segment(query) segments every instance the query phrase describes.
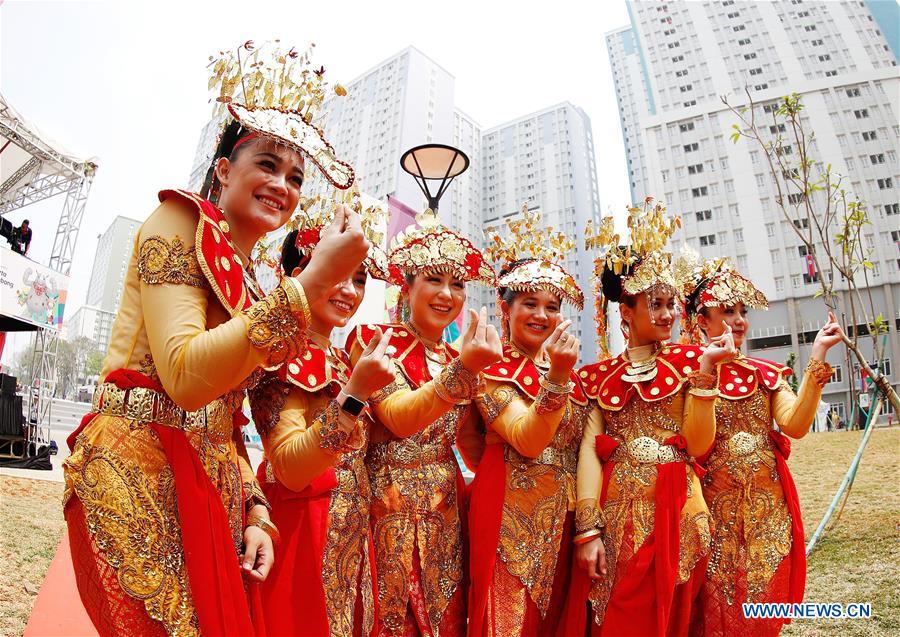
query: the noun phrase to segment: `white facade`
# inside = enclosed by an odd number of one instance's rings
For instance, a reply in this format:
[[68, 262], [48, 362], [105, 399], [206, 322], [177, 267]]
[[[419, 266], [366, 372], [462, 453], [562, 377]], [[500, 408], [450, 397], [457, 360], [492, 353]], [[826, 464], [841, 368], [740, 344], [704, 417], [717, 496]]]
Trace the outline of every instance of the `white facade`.
[[95, 341], [97, 349], [105, 354], [108, 348], [112, 326], [117, 313], [113, 311], [107, 311], [97, 307], [85, 305], [77, 310], [70, 319], [66, 321], [65, 332], [65, 340], [72, 341], [80, 337], [85, 337]]
[[[564, 314], [573, 319], [573, 332], [582, 342], [581, 360], [586, 363], [595, 359], [596, 344], [591, 277], [594, 254], [584, 251], [583, 232], [588, 220], [600, 220], [600, 208], [590, 119], [582, 110], [569, 103], [561, 103], [484, 131], [482, 138], [482, 197], [481, 222], [483, 227], [505, 228], [506, 220], [520, 216], [523, 203], [540, 211], [543, 223], [563, 232], [576, 244], [576, 249], [562, 265], [575, 277], [585, 294], [585, 311], [579, 314], [575, 309], [564, 306]], [[493, 292], [484, 296], [482, 302], [496, 312], [496, 300]]]
[[[801, 245], [792, 222], [785, 220], [777, 206], [764, 155], [748, 140], [730, 143], [731, 126], [737, 121], [719, 99], [726, 94], [734, 105], [746, 103], [746, 85], [764, 118], [780, 96], [795, 92], [803, 98], [805, 118], [816, 136], [810, 147], [811, 156], [828, 161], [844, 177], [847, 188], [868, 203], [872, 225], [863, 235], [875, 266], [869, 276], [876, 311], [894, 319], [886, 356], [895, 364], [900, 354], [897, 332], [900, 282], [898, 191], [900, 168], [898, 157], [900, 78], [897, 71], [896, 25], [882, 29], [879, 23], [897, 19], [895, 3], [841, 2], [726, 2], [629, 2], [632, 26], [608, 33], [606, 39], [620, 111], [633, 201], [652, 195], [664, 200], [671, 211], [680, 213], [685, 226], [672, 243], [675, 251], [686, 242], [706, 257], [726, 255], [765, 292], [771, 303], [771, 311], [753, 313], [749, 345], [755, 355], [783, 362], [791, 350], [798, 354], [798, 373], [806, 363], [812, 338], [826, 316], [823, 304], [813, 297], [820, 285], [807, 274]], [[828, 356], [833, 365], [844, 363], [843, 379], [822, 399], [837, 406], [844, 398], [849, 369], [838, 348]], [[766, 125], [762, 131], [787, 138], [791, 134]], [[886, 5], [894, 5], [893, 17], [884, 15]]]
[[136, 235], [142, 222], [118, 215], [99, 239], [96, 252], [87, 294], [86, 305], [96, 307], [108, 312], [117, 312], [120, 302], [125, 278]]

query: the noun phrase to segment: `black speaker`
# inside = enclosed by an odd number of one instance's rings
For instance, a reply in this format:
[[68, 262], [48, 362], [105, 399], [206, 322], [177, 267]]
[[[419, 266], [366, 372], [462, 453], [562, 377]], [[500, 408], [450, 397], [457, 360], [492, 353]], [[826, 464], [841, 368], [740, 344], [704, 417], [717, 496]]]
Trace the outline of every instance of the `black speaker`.
[[0, 393], [10, 395], [15, 394], [17, 383], [17, 377], [5, 374], [0, 374]]

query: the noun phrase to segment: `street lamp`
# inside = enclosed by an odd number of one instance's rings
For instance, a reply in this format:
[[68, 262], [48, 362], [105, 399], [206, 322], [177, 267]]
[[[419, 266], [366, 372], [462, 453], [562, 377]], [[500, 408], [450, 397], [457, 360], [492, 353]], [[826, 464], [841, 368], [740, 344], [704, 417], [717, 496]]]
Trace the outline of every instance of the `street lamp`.
[[[435, 213], [438, 209], [439, 201], [454, 178], [466, 171], [469, 166], [469, 157], [459, 149], [444, 144], [425, 144], [407, 150], [400, 159], [401, 167], [414, 178], [428, 201], [428, 207]], [[436, 192], [432, 194], [428, 181], [439, 181]]]

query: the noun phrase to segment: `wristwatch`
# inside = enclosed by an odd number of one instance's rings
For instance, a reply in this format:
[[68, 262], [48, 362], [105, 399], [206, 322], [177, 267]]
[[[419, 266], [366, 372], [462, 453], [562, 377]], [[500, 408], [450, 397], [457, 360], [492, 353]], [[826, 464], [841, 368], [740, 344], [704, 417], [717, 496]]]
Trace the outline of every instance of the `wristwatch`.
[[342, 411], [354, 417], [358, 417], [362, 412], [366, 405], [366, 403], [346, 393], [342, 390], [336, 398], [336, 400]]

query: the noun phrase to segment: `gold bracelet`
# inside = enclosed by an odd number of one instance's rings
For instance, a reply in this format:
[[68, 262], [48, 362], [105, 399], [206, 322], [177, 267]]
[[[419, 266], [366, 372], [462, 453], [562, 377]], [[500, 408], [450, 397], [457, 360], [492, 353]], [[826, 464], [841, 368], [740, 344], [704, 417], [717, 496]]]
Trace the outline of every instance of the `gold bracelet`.
[[263, 530], [267, 534], [269, 535], [274, 545], [279, 545], [281, 538], [280, 533], [277, 528], [269, 519], [256, 515], [250, 515], [246, 521], [246, 527], [255, 526]]
[[714, 399], [718, 397], [720, 393], [718, 389], [705, 389], [694, 387], [689, 390], [689, 395], [699, 399], [706, 400], [710, 400]]
[[817, 384], [821, 387], [828, 383], [834, 371], [832, 367], [829, 363], [810, 358], [806, 367], [806, 372], [812, 375]]
[[579, 545], [587, 543], [593, 540], [598, 537], [602, 534], [602, 529], [593, 529], [575, 536], [573, 540], [574, 544]]
[[703, 390], [709, 390], [715, 388], [717, 384], [717, 375], [710, 373], [706, 373], [696, 370], [689, 373], [687, 377], [692, 387]]

